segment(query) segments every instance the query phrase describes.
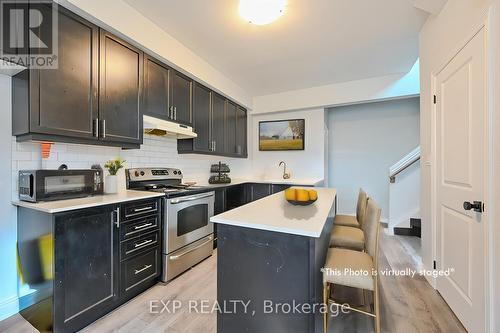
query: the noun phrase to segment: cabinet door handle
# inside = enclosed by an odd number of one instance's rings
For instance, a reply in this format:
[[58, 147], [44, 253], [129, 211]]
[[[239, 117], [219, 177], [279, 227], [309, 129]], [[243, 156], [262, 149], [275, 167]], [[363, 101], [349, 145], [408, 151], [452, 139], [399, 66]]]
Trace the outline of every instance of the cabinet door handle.
[[135, 270], [134, 274], [136, 275], [152, 267], [152, 265], [145, 265], [142, 269], [136, 270]]
[[154, 224], [151, 223], [147, 223], [139, 226], [135, 226], [134, 229], [135, 230], [139, 230], [150, 226]]
[[104, 119], [100, 122], [102, 122], [101, 127], [102, 132], [101, 134], [101, 138], [106, 138], [106, 120]]
[[113, 216], [116, 212], [116, 218], [115, 222], [114, 222], [117, 228], [120, 228], [120, 209], [119, 207], [114, 210], [113, 210], [112, 214]]
[[175, 105], [174, 108], [174, 119], [177, 120], [177, 109]]
[[172, 119], [174, 118], [173, 113], [173, 108], [175, 107], [171, 106], [169, 108], [169, 118]]
[[98, 120], [97, 118], [93, 120], [93, 136], [97, 138], [99, 137], [99, 118]]
[[134, 209], [134, 212], [140, 212], [148, 210], [152, 210], [154, 208], [150, 206], [147, 207], [139, 208]]
[[213, 144], [213, 151], [217, 150], [216, 149], [216, 142], [214, 139]]
[[141, 243], [138, 243], [134, 244], [134, 248], [137, 248], [143, 246], [152, 242], [154, 241], [151, 239], [149, 239]]

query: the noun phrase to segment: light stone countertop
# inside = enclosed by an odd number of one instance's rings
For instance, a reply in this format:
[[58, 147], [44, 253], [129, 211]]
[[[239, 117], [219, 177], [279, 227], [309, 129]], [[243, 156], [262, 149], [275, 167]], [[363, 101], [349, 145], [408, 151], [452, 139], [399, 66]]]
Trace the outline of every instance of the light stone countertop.
[[[317, 178], [305, 179], [284, 179], [280, 178], [274, 179], [249, 178], [248, 179], [240, 178], [232, 178], [231, 183], [225, 184], [209, 184], [208, 181], [196, 181], [196, 185], [202, 186], [219, 187], [229, 186], [242, 184], [247, 183], [273, 184], [285, 184], [299, 186], [299, 185], [306, 186], [324, 186], [324, 179]], [[185, 182], [190, 181], [186, 179]]]
[[328, 218], [333, 217], [337, 190], [332, 188], [314, 188], [318, 193], [318, 200], [309, 206], [294, 206], [287, 202], [283, 193], [284, 192], [280, 192], [212, 217], [211, 222], [216, 223], [290, 234], [317, 238], [319, 237]]
[[[51, 214], [74, 210], [124, 202], [164, 196], [164, 193], [128, 190], [123, 190], [116, 194], [107, 194], [81, 198], [34, 203], [17, 200], [12, 202], [14, 206], [29, 208]], [[321, 186], [323, 183], [323, 179], [290, 179], [286, 180], [282, 179], [233, 179], [230, 184], [208, 184], [208, 182], [197, 182], [197, 185], [213, 188], [223, 187], [247, 183], [284, 184], [310, 186]]]
[[89, 197], [63, 200], [34, 203], [21, 201], [13, 201], [12, 204], [19, 207], [23, 207], [40, 211], [51, 214], [80, 209], [106, 205], [151, 198], [160, 197], [165, 195], [162, 193], [142, 191], [126, 190], [115, 194], [110, 194], [98, 195]]

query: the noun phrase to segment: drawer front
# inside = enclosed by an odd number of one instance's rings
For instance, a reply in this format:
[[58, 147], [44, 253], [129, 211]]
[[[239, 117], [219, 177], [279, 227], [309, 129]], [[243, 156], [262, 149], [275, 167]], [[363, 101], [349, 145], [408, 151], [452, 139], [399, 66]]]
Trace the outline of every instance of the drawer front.
[[157, 215], [151, 215], [153, 216], [144, 217], [132, 220], [127, 221], [120, 226], [121, 240], [129, 239], [135, 237], [141, 236], [145, 234], [159, 229], [160, 217]]
[[144, 216], [155, 214], [159, 212], [159, 200], [150, 200], [146, 201], [142, 201], [123, 204], [122, 215], [123, 220], [133, 219]]
[[121, 260], [125, 260], [137, 254], [150, 249], [157, 247], [159, 248], [159, 233], [160, 232], [156, 231], [151, 233], [130, 239], [131, 240], [123, 241], [120, 246], [121, 248]]
[[159, 276], [160, 272], [160, 254], [159, 249], [154, 249], [154, 250], [144, 253], [126, 261], [122, 262], [121, 267], [122, 291], [127, 292], [140, 287], [142, 283], [151, 279]]

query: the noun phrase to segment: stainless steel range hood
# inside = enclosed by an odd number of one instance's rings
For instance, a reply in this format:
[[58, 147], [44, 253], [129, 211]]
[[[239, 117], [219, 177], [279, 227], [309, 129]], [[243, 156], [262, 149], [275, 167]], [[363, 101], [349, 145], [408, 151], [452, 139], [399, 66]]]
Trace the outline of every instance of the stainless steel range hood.
[[161, 136], [174, 136], [180, 139], [196, 138], [197, 134], [194, 132], [192, 127], [175, 123], [157, 118], [149, 116], [143, 115], [143, 123], [144, 133], [152, 135]]

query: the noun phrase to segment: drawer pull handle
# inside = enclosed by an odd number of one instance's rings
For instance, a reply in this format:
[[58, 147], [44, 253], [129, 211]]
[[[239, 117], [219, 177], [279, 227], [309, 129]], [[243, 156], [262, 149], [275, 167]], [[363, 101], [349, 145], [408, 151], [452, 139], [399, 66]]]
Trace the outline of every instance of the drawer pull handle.
[[134, 229], [135, 230], [139, 230], [150, 226], [154, 224], [151, 223], [147, 223], [139, 226], [135, 226]]
[[139, 208], [134, 209], [134, 212], [140, 212], [148, 210], [152, 210], [154, 208], [150, 206], [147, 207]]
[[169, 259], [173, 261], [180, 259], [181, 257], [190, 253], [202, 247], [208, 243], [212, 242], [212, 237], [209, 237], [208, 240], [202, 243], [191, 249], [189, 249], [177, 255], [169, 256]]
[[148, 239], [150, 240], [147, 240], [141, 243], [138, 243], [134, 244], [134, 248], [137, 248], [143, 246], [152, 242], [154, 241], [152, 239]]
[[136, 275], [152, 267], [152, 265], [145, 265], [142, 269], [136, 270], [135, 270], [134, 274]]

